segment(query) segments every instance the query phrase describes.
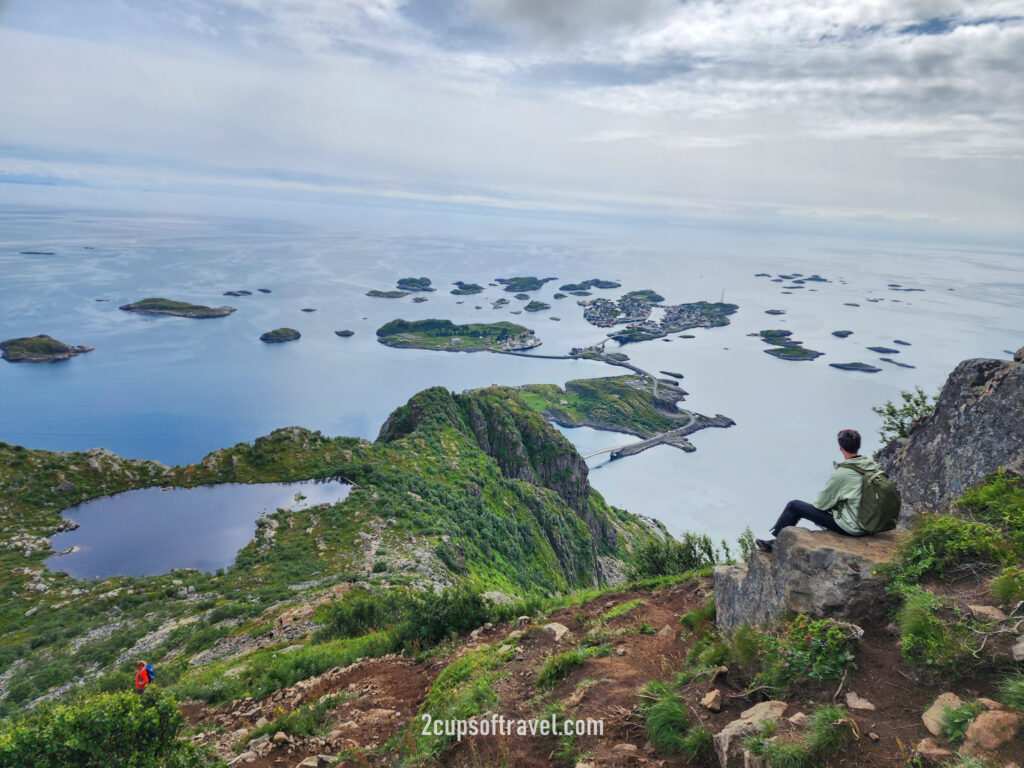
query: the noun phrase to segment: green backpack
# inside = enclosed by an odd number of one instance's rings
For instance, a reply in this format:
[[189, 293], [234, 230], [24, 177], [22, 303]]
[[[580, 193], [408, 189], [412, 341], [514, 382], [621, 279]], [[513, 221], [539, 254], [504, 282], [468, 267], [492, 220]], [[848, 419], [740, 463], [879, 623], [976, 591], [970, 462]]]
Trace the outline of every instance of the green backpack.
[[862, 476], [861, 499], [857, 519], [859, 526], [870, 534], [895, 529], [901, 505], [900, 493], [893, 482], [883, 470], [868, 470], [845, 461], [841, 466], [854, 470]]

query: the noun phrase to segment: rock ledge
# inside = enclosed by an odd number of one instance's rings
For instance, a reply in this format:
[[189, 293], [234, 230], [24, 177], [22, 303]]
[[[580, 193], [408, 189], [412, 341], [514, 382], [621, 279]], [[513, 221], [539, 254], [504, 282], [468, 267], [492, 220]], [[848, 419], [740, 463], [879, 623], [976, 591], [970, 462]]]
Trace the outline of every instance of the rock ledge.
[[807, 613], [820, 617], [855, 619], [876, 613], [883, 601], [883, 583], [875, 572], [878, 565], [892, 560], [896, 546], [906, 532], [902, 529], [866, 537], [847, 537], [827, 531], [812, 531], [799, 527], [789, 527], [782, 530], [775, 545], [773, 554], [755, 553], [749, 563], [715, 567], [713, 576], [717, 623], [721, 631], [729, 634], [744, 624], [767, 624], [786, 612]]

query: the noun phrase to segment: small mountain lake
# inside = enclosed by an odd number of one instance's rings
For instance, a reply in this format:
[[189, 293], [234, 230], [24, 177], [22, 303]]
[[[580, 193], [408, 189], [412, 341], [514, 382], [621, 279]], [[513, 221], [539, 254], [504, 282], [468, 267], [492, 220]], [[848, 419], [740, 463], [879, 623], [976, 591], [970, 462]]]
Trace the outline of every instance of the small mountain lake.
[[312, 480], [304, 482], [252, 484], [231, 483], [182, 488], [145, 488], [89, 501], [64, 510], [63, 517], [81, 524], [79, 528], [51, 536], [52, 546], [55, 553], [74, 546], [73, 553], [48, 557], [46, 565], [54, 570], [64, 570], [76, 578], [93, 579], [117, 575], [140, 576], [166, 573], [173, 569], [188, 568], [209, 572], [226, 567], [234, 561], [237, 553], [254, 536], [257, 518], [280, 508], [297, 509], [340, 501], [347, 497], [351, 486], [339, 480]]

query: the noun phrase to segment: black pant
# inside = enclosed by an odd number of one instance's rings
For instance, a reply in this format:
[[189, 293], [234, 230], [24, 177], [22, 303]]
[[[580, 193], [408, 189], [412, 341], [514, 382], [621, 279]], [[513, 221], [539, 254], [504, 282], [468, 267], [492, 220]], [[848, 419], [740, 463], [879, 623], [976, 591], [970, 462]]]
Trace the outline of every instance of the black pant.
[[778, 536], [782, 528], [795, 525], [803, 518], [821, 527], [840, 534], [852, 536], [838, 525], [830, 512], [821, 510], [806, 502], [798, 500], [792, 500], [786, 506], [775, 524], [770, 530], [773, 536]]

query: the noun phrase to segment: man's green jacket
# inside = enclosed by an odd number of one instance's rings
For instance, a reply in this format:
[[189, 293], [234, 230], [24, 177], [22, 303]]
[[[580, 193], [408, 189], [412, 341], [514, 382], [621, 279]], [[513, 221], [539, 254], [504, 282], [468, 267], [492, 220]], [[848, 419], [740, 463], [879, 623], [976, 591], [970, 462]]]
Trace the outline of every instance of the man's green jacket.
[[834, 462], [835, 470], [824, 488], [813, 503], [816, 508], [830, 512], [839, 526], [848, 533], [855, 535], [862, 535], [866, 533], [858, 523], [858, 515], [861, 497], [862, 476], [854, 470], [840, 465], [844, 463], [854, 464], [868, 471], [878, 469], [876, 462], [869, 457], [858, 456], [841, 462]]

